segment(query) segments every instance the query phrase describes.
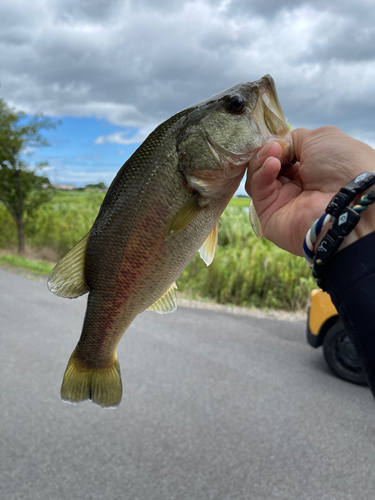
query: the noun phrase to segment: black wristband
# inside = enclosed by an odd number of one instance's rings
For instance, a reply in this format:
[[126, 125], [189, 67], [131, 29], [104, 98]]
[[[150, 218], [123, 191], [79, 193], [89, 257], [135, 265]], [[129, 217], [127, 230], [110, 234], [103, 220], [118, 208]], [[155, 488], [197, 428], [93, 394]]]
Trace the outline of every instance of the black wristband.
[[344, 239], [355, 227], [358, 223], [361, 217], [361, 212], [366, 209], [369, 205], [375, 202], [375, 190], [362, 197], [360, 201], [352, 208], [348, 206], [358, 194], [366, 190], [375, 183], [375, 174], [367, 171], [359, 175], [344, 187], [335, 195], [327, 206], [326, 213], [336, 219], [332, 227], [324, 237], [318, 246], [314, 260], [313, 269], [313, 275], [319, 287], [326, 291], [326, 287], [324, 279], [324, 271], [326, 266], [331, 260], [341, 245]]

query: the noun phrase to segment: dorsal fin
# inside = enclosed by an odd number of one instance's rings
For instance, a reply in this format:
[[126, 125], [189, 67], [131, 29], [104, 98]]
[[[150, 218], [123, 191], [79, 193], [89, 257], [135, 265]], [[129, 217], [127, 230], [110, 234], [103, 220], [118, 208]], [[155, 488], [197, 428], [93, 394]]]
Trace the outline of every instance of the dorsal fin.
[[75, 298], [85, 294], [90, 290], [86, 282], [84, 273], [86, 254], [86, 250], [90, 232], [79, 241], [56, 265], [49, 276], [47, 285], [49, 290], [53, 293], [61, 297], [68, 298]]
[[175, 294], [174, 289], [178, 289], [176, 283], [173, 283], [169, 289], [151, 306], [147, 310], [158, 312], [160, 314], [174, 312], [177, 308], [177, 303]]
[[199, 250], [200, 257], [203, 259], [207, 266], [211, 264], [214, 258], [215, 252], [217, 247], [218, 237], [218, 223], [216, 223], [214, 227], [205, 241]]

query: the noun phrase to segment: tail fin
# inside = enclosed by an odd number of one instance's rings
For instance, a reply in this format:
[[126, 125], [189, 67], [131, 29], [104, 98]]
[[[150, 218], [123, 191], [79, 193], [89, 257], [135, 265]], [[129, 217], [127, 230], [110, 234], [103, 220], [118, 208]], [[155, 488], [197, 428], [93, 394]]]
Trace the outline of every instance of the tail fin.
[[115, 407], [119, 405], [122, 397], [122, 386], [119, 363], [116, 357], [112, 364], [106, 367], [86, 368], [77, 358], [74, 351], [70, 358], [65, 372], [61, 389], [61, 396], [63, 400], [73, 403], [77, 403], [89, 399], [96, 404], [103, 407]]

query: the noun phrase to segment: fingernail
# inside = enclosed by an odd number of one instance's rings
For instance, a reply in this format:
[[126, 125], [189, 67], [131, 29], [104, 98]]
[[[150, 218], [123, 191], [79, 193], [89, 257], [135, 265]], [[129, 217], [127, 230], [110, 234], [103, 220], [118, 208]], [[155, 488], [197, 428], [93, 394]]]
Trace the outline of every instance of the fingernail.
[[268, 144], [258, 151], [257, 156], [258, 159], [261, 159], [265, 157], [269, 149], [273, 143], [273, 142], [268, 143]]

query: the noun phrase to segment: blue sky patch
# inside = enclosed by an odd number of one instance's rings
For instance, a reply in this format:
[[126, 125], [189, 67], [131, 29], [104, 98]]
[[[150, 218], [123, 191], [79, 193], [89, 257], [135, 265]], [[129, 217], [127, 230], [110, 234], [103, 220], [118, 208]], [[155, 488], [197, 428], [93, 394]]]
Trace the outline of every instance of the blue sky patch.
[[50, 146], [38, 149], [27, 159], [31, 165], [39, 161], [48, 161], [49, 165], [42, 173], [49, 178], [52, 183], [68, 183], [80, 187], [90, 183], [104, 182], [109, 185], [120, 168], [140, 144], [118, 144], [107, 142], [96, 144], [96, 140], [99, 136], [122, 132], [128, 136], [135, 135], [139, 129], [128, 127], [124, 128], [112, 125], [105, 120], [99, 120], [93, 117], [78, 118], [74, 117], [62, 117], [62, 123], [54, 130], [47, 130], [42, 134], [50, 141]]

